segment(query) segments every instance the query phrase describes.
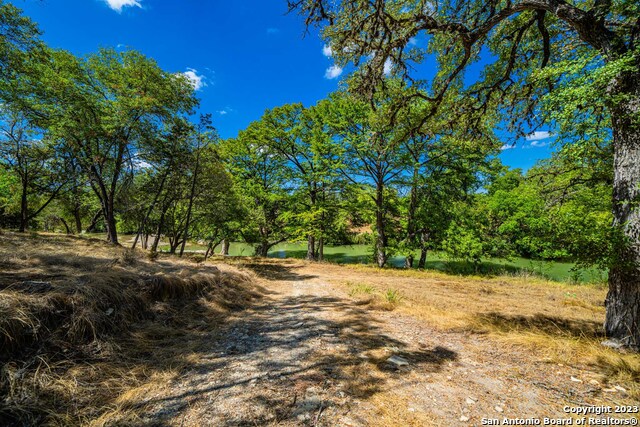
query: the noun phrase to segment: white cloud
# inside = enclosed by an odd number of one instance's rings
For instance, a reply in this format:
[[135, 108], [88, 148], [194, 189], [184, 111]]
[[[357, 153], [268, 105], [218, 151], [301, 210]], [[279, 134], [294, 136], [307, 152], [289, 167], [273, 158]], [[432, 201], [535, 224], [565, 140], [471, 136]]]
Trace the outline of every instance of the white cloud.
[[526, 140], [529, 141], [538, 141], [550, 138], [552, 136], [554, 136], [548, 131], [535, 131], [535, 132], [527, 136], [526, 135]]
[[323, 47], [322, 51], [323, 55], [327, 57], [331, 57], [333, 53], [332, 54], [332, 50], [331, 46], [325, 44]]
[[196, 91], [197, 91], [208, 85], [204, 81], [205, 77], [198, 74], [197, 70], [189, 68], [183, 74], [190, 82]]
[[385, 76], [389, 76], [391, 74], [393, 67], [393, 63], [391, 59], [389, 58], [387, 58], [384, 63], [383, 70], [383, 72]]
[[500, 147], [501, 152], [502, 151], [512, 149], [515, 147], [513, 144], [505, 144]]
[[235, 112], [236, 110], [227, 105], [223, 109], [217, 110], [216, 109], [216, 113], [220, 115], [220, 116], [224, 116]]
[[547, 145], [547, 143], [543, 141], [538, 140], [534, 140], [531, 142], [531, 146], [534, 147], [543, 147]]
[[409, 45], [414, 46], [418, 44], [418, 42], [416, 38], [415, 37], [411, 37], [408, 42]]
[[142, 7], [140, 1], [136, 0], [104, 0], [105, 3], [113, 10], [121, 14], [123, 7]]
[[332, 65], [332, 66], [328, 68], [325, 72], [325, 78], [330, 79], [334, 79], [338, 77], [343, 73], [343, 69], [340, 67], [336, 65]]

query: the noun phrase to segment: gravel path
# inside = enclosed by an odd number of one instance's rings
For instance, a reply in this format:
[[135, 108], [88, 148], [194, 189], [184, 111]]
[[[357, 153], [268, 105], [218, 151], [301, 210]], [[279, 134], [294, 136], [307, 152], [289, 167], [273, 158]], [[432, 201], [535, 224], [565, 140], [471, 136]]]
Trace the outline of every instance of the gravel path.
[[198, 362], [167, 390], [148, 396], [145, 403], [150, 409], [143, 424], [162, 426], [255, 426], [269, 425], [300, 426], [431, 425], [481, 425], [481, 418], [567, 417], [562, 408], [566, 405], [597, 404], [596, 389], [589, 382], [589, 373], [536, 360], [534, 355], [511, 348], [502, 348], [484, 336], [431, 330], [413, 318], [395, 313], [368, 310], [330, 285], [319, 269], [305, 271], [305, 266], [257, 265], [252, 267], [268, 295], [251, 309], [239, 313], [218, 330], [211, 333]]

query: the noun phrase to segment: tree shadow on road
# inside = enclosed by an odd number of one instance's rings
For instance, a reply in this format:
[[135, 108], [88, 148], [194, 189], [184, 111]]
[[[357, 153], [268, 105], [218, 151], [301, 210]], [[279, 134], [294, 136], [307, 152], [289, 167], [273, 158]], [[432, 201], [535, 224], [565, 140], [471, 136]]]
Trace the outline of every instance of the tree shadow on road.
[[[78, 248], [79, 240], [70, 238], [43, 238], [41, 247], [32, 247], [40, 240], [9, 240], [20, 244], [0, 254], [8, 269], [0, 277], [6, 303], [28, 301], [33, 310], [34, 325], [22, 328], [33, 344], [23, 345], [19, 353], [6, 355], [0, 375], [0, 425], [113, 425], [141, 426], [190, 425], [261, 425], [280, 422], [299, 425], [303, 416], [318, 417], [318, 425], [330, 425], [328, 411], [346, 411], [351, 398], [365, 399], [388, 388], [390, 380], [411, 370], [438, 371], [445, 362], [457, 359], [454, 352], [441, 348], [419, 350], [386, 334], [368, 310], [351, 301], [333, 297], [276, 295], [272, 290], [259, 290], [245, 274], [220, 272], [213, 266], [134, 261], [124, 265], [117, 251], [95, 242]], [[213, 285], [192, 295], [179, 297], [175, 292], [148, 299], [148, 307], [137, 311], [124, 294], [134, 297], [142, 292], [141, 284], [158, 279], [178, 283], [206, 273], [219, 277]], [[253, 261], [241, 265], [266, 281], [301, 281], [316, 277], [298, 273], [299, 263]], [[77, 342], [68, 338], [69, 318], [82, 320], [90, 333]], [[51, 280], [50, 285], [34, 296], [22, 281]], [[386, 361], [394, 353], [407, 360], [410, 366], [397, 369]], [[95, 288], [114, 296], [106, 301], [101, 295], [82, 297]], [[68, 299], [78, 303], [68, 312], [57, 306]], [[51, 305], [50, 316], [43, 310]]]
[[243, 262], [238, 265], [241, 267], [251, 271], [259, 277], [263, 279], [279, 281], [302, 281], [317, 278], [317, 276], [313, 275], [300, 274], [295, 271], [302, 268], [305, 266], [295, 262], [282, 261], [272, 262], [268, 260], [254, 260], [250, 262]]
[[[319, 425], [332, 425], [317, 415], [331, 411], [338, 413], [346, 411], [351, 398], [367, 399], [376, 394], [387, 390], [389, 381], [413, 371], [438, 372], [443, 364], [457, 359], [457, 354], [452, 350], [442, 347], [419, 349], [388, 335], [366, 309], [357, 306], [351, 301], [338, 298], [303, 295], [265, 300], [258, 306], [244, 312], [220, 331], [210, 348], [202, 353], [203, 362], [193, 367], [198, 373], [186, 387], [183, 382], [174, 392], [145, 401], [145, 405], [154, 407], [151, 417], [159, 426], [193, 407], [202, 422], [225, 426], [258, 425], [273, 423], [298, 423], [316, 417]], [[394, 354], [409, 364], [400, 368], [387, 360]], [[212, 401], [227, 402], [219, 408], [207, 403]], [[237, 402], [231, 411], [224, 412], [228, 402]], [[318, 315], [321, 311], [329, 316]]]

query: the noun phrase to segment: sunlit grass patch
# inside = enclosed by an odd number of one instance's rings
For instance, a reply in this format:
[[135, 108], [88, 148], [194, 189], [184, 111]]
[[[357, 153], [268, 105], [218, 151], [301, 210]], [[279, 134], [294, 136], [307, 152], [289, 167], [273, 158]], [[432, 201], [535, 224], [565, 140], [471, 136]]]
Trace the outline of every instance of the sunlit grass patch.
[[356, 299], [359, 304], [367, 304], [373, 309], [389, 311], [394, 310], [397, 306], [403, 300], [403, 296], [399, 290], [391, 288], [380, 290], [371, 284], [355, 282], [357, 283], [348, 282], [344, 284], [348, 289], [349, 296]]
[[374, 294], [375, 288], [369, 284], [363, 283], [348, 283], [347, 286], [349, 286], [349, 296], [356, 297], [362, 295], [369, 295]]
[[389, 303], [392, 304], [398, 304], [403, 298], [400, 292], [396, 289], [387, 289], [383, 294], [384, 300]]

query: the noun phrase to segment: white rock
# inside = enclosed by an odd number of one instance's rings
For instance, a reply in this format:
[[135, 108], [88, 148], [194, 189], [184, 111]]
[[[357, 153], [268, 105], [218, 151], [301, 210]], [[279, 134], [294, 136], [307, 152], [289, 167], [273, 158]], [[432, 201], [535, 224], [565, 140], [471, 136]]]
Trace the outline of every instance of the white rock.
[[499, 406], [496, 406], [494, 407], [495, 411], [499, 412], [503, 412], [503, 408]]
[[392, 356], [387, 359], [387, 362], [391, 363], [398, 367], [404, 366], [408, 366], [409, 364], [408, 360], [396, 355]]
[[461, 423], [462, 422], [466, 422], [470, 420], [469, 419], [467, 416], [462, 415], [460, 418]]
[[468, 397], [467, 399], [466, 397], [466, 403], [472, 405], [470, 404], [474, 404], [477, 402], [473, 399]]
[[615, 389], [622, 392], [626, 392], [626, 389], [618, 385], [617, 385], [613, 387], [615, 388]]
[[571, 375], [570, 380], [573, 382], [582, 383], [583, 381], [579, 379], [572, 376]]
[[615, 349], [620, 349], [624, 348], [624, 345], [619, 341], [615, 339], [611, 339], [601, 342], [601, 345], [607, 347]]
[[297, 417], [298, 420], [303, 422], [311, 419], [311, 418], [310, 414], [306, 413], [302, 414], [299, 414]]

